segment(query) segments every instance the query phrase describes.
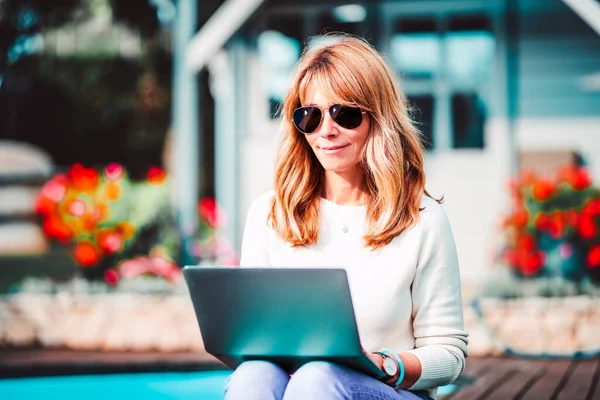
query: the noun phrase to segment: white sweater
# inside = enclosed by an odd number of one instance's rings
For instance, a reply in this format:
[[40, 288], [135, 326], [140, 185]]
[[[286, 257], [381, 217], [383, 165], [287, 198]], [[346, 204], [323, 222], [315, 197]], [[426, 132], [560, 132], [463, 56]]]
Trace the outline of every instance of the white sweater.
[[[456, 249], [450, 226], [442, 207], [425, 195], [421, 202], [422, 210], [417, 224], [404, 232], [383, 248], [373, 251], [363, 245], [365, 210], [364, 206], [343, 206], [321, 199], [318, 243], [305, 247], [292, 247], [277, 235], [267, 222], [272, 191], [258, 198], [249, 209], [244, 233], [240, 265], [248, 267], [343, 267], [347, 272], [361, 343], [367, 351], [374, 352], [384, 348], [391, 348], [399, 352], [407, 351], [418, 357], [422, 366], [422, 375], [410, 390], [429, 389], [430, 397], [436, 398], [436, 387], [454, 381], [464, 369], [467, 352], [468, 334], [464, 331], [459, 271]], [[344, 233], [343, 226], [348, 226], [348, 232]]]

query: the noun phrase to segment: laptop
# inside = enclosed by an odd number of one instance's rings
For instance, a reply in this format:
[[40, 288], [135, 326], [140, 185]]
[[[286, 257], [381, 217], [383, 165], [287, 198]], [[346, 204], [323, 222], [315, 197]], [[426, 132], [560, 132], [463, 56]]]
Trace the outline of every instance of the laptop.
[[384, 377], [383, 372], [362, 352], [346, 273], [344, 269], [293, 268], [247, 268], [188, 266], [182, 270], [195, 311], [206, 351], [234, 370], [242, 362], [250, 360], [265, 360], [275, 363], [291, 374], [306, 362], [321, 360], [337, 363], [378, 378]]

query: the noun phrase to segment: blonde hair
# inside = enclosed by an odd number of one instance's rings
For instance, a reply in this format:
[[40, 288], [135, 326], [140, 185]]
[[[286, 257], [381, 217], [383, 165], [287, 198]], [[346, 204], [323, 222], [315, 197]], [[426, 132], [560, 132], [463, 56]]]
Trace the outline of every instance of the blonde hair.
[[319, 216], [319, 205], [324, 186], [324, 170], [301, 132], [297, 131], [292, 121], [293, 111], [299, 107], [310, 85], [315, 84], [327, 99], [335, 103], [358, 106], [371, 117], [371, 127], [363, 152], [361, 161], [365, 174], [367, 193], [365, 202], [367, 221], [367, 227], [364, 235], [365, 245], [374, 250], [387, 245], [392, 239], [417, 222], [421, 198], [425, 190], [425, 178], [423, 162], [423, 149], [419, 134], [410, 117], [407, 101], [398, 84], [393, 72], [376, 50], [363, 39], [350, 36], [344, 36], [336, 43], [305, 51], [295, 69], [291, 87], [282, 106], [283, 141], [277, 160], [274, 186], [275, 192], [269, 216], [269, 222], [278, 235], [293, 246], [304, 246], [317, 243], [318, 238]]

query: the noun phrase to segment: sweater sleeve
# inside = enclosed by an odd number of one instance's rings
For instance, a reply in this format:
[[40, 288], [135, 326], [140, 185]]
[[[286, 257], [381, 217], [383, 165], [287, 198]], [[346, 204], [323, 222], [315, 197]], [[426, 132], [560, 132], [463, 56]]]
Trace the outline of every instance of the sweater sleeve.
[[273, 194], [270, 192], [260, 196], [255, 200], [249, 209], [246, 220], [243, 236], [241, 249], [240, 264], [241, 267], [263, 267], [271, 265], [268, 252], [268, 231], [269, 229], [267, 221], [271, 201]]
[[426, 201], [425, 209], [421, 211], [422, 235], [421, 251], [414, 280], [412, 284], [413, 320], [415, 343], [415, 349], [409, 351], [420, 360], [422, 367], [421, 376], [410, 389], [417, 390], [440, 386], [450, 383], [458, 377], [464, 369], [467, 355], [468, 334], [464, 329], [460, 279], [457, 252], [449, 222], [441, 206], [433, 201]]

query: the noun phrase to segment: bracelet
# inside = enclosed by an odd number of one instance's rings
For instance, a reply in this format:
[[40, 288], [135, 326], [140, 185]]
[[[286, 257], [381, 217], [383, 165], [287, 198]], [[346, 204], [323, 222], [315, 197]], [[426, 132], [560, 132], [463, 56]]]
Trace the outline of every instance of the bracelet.
[[380, 353], [393, 356], [396, 360], [397, 361], [400, 372], [399, 378], [398, 379], [394, 386], [395, 387], [399, 387], [404, 379], [405, 371], [403, 363], [398, 354], [394, 351], [388, 348], [384, 348], [379, 351]]

